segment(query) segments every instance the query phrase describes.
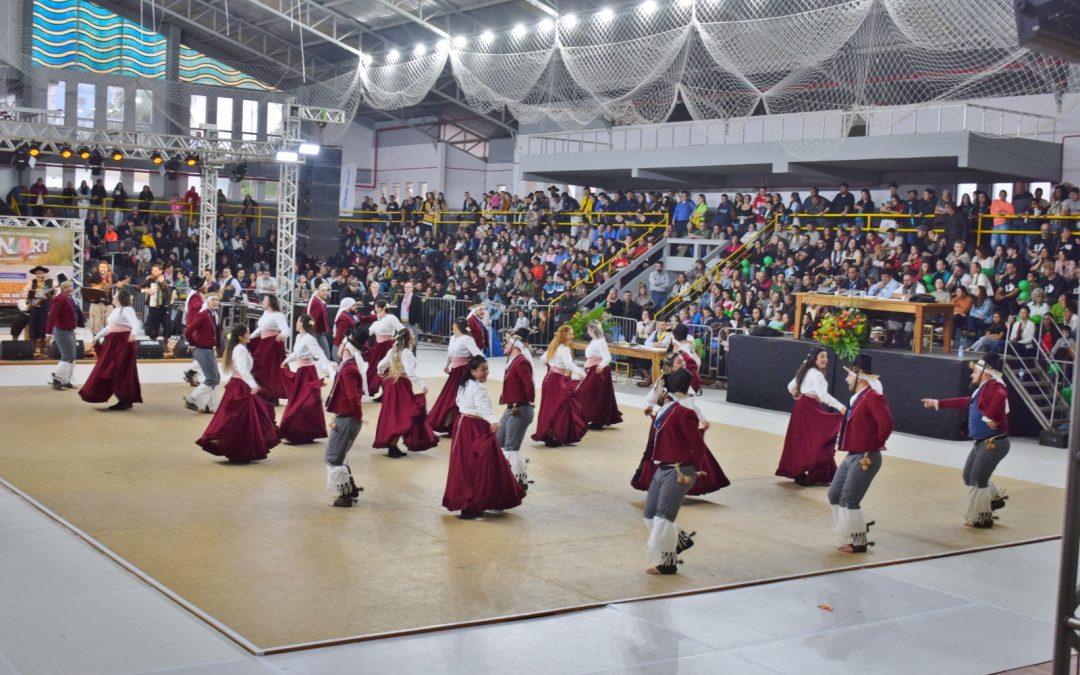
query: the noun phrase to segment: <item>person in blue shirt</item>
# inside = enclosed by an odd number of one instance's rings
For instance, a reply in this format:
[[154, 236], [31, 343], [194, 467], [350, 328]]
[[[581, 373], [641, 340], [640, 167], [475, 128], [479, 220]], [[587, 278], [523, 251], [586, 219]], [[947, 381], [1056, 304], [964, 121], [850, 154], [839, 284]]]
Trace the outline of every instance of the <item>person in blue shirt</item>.
[[694, 205], [691, 201], [688, 193], [682, 192], [677, 195], [677, 201], [675, 205], [673, 214], [674, 234], [677, 237], [685, 237], [687, 233], [688, 225], [694, 209]]
[[734, 205], [729, 199], [727, 193], [721, 195], [719, 203], [716, 208], [716, 224], [723, 229], [733, 224], [733, 219]]
[[881, 280], [873, 285], [868, 289], [867, 294], [870, 297], [892, 298], [894, 294], [900, 287], [900, 283], [896, 281], [891, 270], [884, 268], [881, 272]]

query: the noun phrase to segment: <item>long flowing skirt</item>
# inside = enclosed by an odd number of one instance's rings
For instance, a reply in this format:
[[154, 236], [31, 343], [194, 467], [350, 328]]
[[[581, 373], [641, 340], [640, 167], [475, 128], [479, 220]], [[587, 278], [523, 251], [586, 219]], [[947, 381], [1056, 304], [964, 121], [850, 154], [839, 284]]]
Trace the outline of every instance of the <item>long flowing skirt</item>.
[[587, 430], [587, 425], [575, 384], [571, 378], [554, 371], [549, 370], [543, 381], [540, 405], [536, 430], [531, 437], [534, 441], [543, 441], [560, 445], [572, 444], [582, 440]]
[[381, 386], [383, 379], [378, 373], [378, 364], [386, 354], [390, 351], [393, 346], [393, 341], [386, 341], [384, 342], [377, 342], [373, 345], [368, 347], [365, 357], [367, 364], [367, 372], [366, 374], [369, 392], [371, 396], [376, 396]]
[[525, 494], [515, 477], [487, 421], [471, 416], [457, 415], [451, 448], [447, 481], [442, 505], [450, 511], [508, 510], [521, 504]]
[[459, 385], [467, 370], [467, 365], [461, 365], [451, 369], [446, 382], [436, 401], [428, 413], [428, 420], [433, 430], [438, 433], [450, 433], [453, 428], [454, 422], [458, 409], [456, 403], [456, 399], [459, 389]]
[[328, 436], [321, 397], [321, 382], [314, 365], [301, 366], [293, 375], [287, 393], [288, 402], [284, 410], [279, 427], [279, 434], [281, 438], [295, 444], [309, 443]]
[[[706, 449], [706, 465], [702, 467], [696, 467], [697, 470], [706, 472], [706, 476], [699, 476], [696, 480], [688, 494], [692, 496], [698, 496], [714, 492], [730, 485], [730, 481], [726, 476], [711, 450]], [[647, 491], [656, 470], [652, 455], [654, 446], [655, 430], [650, 423], [650, 430], [646, 448], [638, 468], [631, 480], [631, 485], [638, 490]]]
[[97, 349], [97, 359], [92, 371], [79, 392], [81, 398], [88, 403], [99, 403], [108, 401], [113, 394], [120, 402], [142, 403], [141, 391], [136, 362], [137, 349], [134, 341], [130, 340], [130, 333], [126, 331], [118, 331], [107, 334], [103, 343]]
[[196, 443], [208, 453], [238, 461], [262, 460], [268, 456], [269, 450], [279, 444], [280, 440], [275, 424], [273, 408], [265, 397], [253, 394], [248, 384], [238, 377], [232, 377], [226, 385], [223, 397], [207, 428]]
[[598, 366], [591, 366], [586, 369], [586, 376], [577, 390], [577, 397], [581, 401], [583, 414], [587, 423], [596, 426], [608, 426], [622, 422], [622, 415], [617, 406], [610, 366], [598, 371]]
[[402, 376], [394, 379], [383, 379], [383, 397], [375, 434], [373, 448], [388, 448], [397, 437], [408, 451], [419, 452], [436, 446], [439, 442], [427, 420], [426, 400], [424, 394], [413, 393], [412, 382], [406, 377]]
[[684, 361], [686, 369], [691, 375], [691, 388], [693, 392], [700, 393], [701, 391], [701, 383], [700, 372], [698, 363], [691, 358], [684, 356]]
[[834, 456], [836, 439], [843, 419], [842, 414], [825, 410], [818, 401], [808, 396], [801, 396], [796, 402], [788, 423], [783, 449], [776, 475], [796, 479], [807, 484], [829, 484], [837, 468]]
[[286, 372], [292, 372], [280, 367], [286, 356], [285, 344], [274, 337], [263, 338], [261, 337], [250, 340], [249, 347], [253, 360], [252, 374], [260, 388], [260, 395], [272, 399], [286, 398], [288, 387], [286, 381]]

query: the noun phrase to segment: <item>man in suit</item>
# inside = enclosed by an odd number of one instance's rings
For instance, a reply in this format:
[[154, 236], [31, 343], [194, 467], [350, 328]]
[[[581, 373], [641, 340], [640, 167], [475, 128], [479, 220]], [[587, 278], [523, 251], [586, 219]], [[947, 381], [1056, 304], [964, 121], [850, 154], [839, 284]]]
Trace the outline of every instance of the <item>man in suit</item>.
[[169, 337], [168, 315], [171, 298], [171, 287], [164, 278], [161, 263], [153, 263], [149, 275], [141, 286], [142, 293], [146, 295], [146, 303], [147, 311], [145, 321], [145, 328], [149, 338], [155, 340], [160, 336]]
[[326, 355], [331, 354], [330, 347], [330, 341], [327, 335], [330, 330], [330, 325], [326, 305], [331, 290], [330, 285], [324, 283], [317, 287], [316, 293], [312, 295], [308, 302], [306, 313], [313, 318], [313, 335]]
[[60, 293], [52, 302], [48, 314], [45, 331], [47, 341], [56, 343], [60, 356], [58, 366], [51, 376], [51, 386], [57, 390], [73, 387], [71, 380], [76, 353], [75, 329], [84, 325], [83, 315], [79, 304], [74, 297], [74, 284], [63, 274], [59, 274], [57, 278]]
[[213, 392], [220, 380], [220, 373], [216, 358], [216, 352], [220, 342], [220, 330], [218, 314], [219, 295], [208, 295], [205, 304], [185, 330], [185, 337], [192, 349], [193, 356], [202, 370], [203, 379], [190, 396], [184, 396], [185, 407], [196, 412], [212, 413]]
[[834, 525], [840, 544], [839, 551], [847, 553], [865, 553], [872, 542], [867, 541], [868, 527], [874, 523], [866, 521], [861, 509], [861, 501], [880, 468], [885, 444], [893, 429], [893, 421], [888, 403], [882, 393], [879, 378], [873, 371], [871, 356], [860, 353], [851, 368], [847, 368], [847, 383], [852, 396], [842, 424], [838, 439], [838, 449], [849, 453], [837, 470], [828, 491], [828, 497], [833, 514]]
[[[398, 316], [402, 324], [410, 329], [416, 336], [423, 327], [422, 323], [423, 317], [422, 311], [423, 301], [420, 295], [415, 292], [415, 287], [412, 281], [405, 281], [402, 287], [402, 293], [399, 304], [398, 312]], [[415, 354], [416, 348], [414, 344], [413, 350]]]

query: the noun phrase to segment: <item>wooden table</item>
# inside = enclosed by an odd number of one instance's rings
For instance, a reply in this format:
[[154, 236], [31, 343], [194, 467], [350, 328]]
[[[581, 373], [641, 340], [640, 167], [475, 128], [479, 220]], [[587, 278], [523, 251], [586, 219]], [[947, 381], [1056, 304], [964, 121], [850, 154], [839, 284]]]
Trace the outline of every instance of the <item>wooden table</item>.
[[919, 303], [901, 300], [873, 297], [824, 294], [820, 293], [804, 292], [795, 294], [796, 304], [794, 322], [794, 335], [797, 340], [802, 336], [802, 322], [805, 306], [816, 305], [828, 307], [853, 307], [868, 312], [881, 312], [893, 314], [910, 314], [914, 316], [914, 328], [913, 343], [914, 353], [919, 354], [923, 353], [923, 331], [926, 317], [941, 316], [945, 319], [943, 329], [943, 345], [946, 352], [950, 351], [953, 334], [953, 308], [952, 304], [926, 303]]
[[[652, 375], [651, 382], [655, 382], [660, 377], [661, 369], [661, 362], [667, 351], [663, 348], [653, 348], [635, 345], [621, 345], [614, 343], [608, 343], [609, 352], [614, 355], [618, 355], [640, 360], [650, 361], [652, 365]], [[571, 346], [572, 350], [584, 351], [588, 344], [584, 341], [572, 341]]]

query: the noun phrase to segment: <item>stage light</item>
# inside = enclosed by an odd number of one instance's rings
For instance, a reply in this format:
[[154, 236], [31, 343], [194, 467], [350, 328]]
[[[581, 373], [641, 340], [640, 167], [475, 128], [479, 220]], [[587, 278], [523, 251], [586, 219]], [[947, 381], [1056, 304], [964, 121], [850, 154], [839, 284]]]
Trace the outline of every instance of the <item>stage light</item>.
[[117, 162], [121, 162], [124, 158], [122, 151], [118, 148], [113, 148], [110, 152], [110, 157], [112, 161]]
[[160, 165], [164, 163], [164, 158], [160, 152], [154, 151], [150, 157], [150, 161], [155, 165]]
[[650, 15], [656, 11], [657, 7], [657, 3], [653, 0], [645, 0], [640, 6], [640, 10], [643, 14]]
[[65, 144], [60, 151], [60, 155], [64, 160], [69, 159], [73, 157], [74, 153], [70, 145]]
[[516, 38], [521, 38], [527, 33], [527, 29], [524, 25], [519, 23], [514, 26], [512, 30], [512, 35]]
[[195, 167], [199, 162], [199, 158], [197, 154], [192, 153], [188, 153], [183, 162], [189, 167]]
[[181, 163], [179, 158], [174, 156], [166, 161], [164, 166], [166, 179], [176, 180]]
[[441, 52], [446, 50], [449, 46], [448, 40], [444, 39], [440, 39], [436, 44], [437, 51]]
[[560, 18], [560, 24], [567, 28], [573, 28], [577, 24], [578, 20], [575, 14], [569, 14]]
[[95, 148], [90, 154], [88, 158], [89, 164], [92, 166], [96, 166], [100, 167], [103, 163], [104, 159], [102, 154], [99, 150]]
[[387, 55], [387, 61], [397, 61], [400, 55], [397, 49], [392, 49]]
[[426, 52], [426, 47], [422, 44], [418, 44], [414, 49], [413, 56], [419, 57], [423, 56]]
[[597, 15], [601, 21], [606, 23], [611, 21], [614, 17], [614, 11], [610, 8], [602, 8]]
[[485, 30], [480, 36], [480, 40], [483, 42], [491, 42], [494, 38], [493, 33], [489, 30]]
[[454, 47], [458, 49], [464, 49], [467, 45], [467, 39], [463, 36], [458, 35], [454, 37], [452, 41]]
[[552, 20], [545, 18], [539, 22], [538, 27], [541, 32], [545, 33], [551, 30], [554, 25]]
[[26, 146], [24, 145], [16, 149], [12, 158], [12, 163], [18, 171], [22, 171], [28, 167], [30, 158], [29, 152]]
[[30, 143], [28, 151], [29, 156], [35, 158], [39, 157], [41, 153], [41, 147], [39, 142], [35, 141]]
[[294, 163], [299, 161], [299, 155], [296, 151], [284, 150], [278, 150], [276, 154], [276, 159], [278, 162], [289, 163]]
[[318, 155], [320, 151], [320, 145], [313, 143], [300, 143], [298, 150], [299, 155], [307, 155], [311, 156]]
[[89, 147], [84, 145], [79, 147], [78, 151], [78, 155], [80, 159], [84, 160], [89, 160], [91, 155], [91, 151]]
[[231, 171], [233, 182], [241, 182], [245, 179], [248, 166], [246, 160], [241, 160]]

